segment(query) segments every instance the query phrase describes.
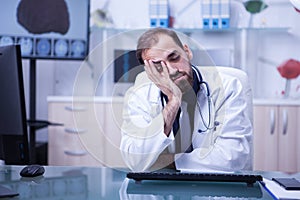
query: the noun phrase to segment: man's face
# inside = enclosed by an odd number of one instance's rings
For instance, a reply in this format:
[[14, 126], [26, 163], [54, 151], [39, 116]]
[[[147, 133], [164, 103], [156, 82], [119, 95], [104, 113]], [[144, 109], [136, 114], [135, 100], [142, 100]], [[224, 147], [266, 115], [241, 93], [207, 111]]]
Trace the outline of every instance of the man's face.
[[159, 65], [163, 61], [167, 66], [169, 73], [169, 75], [172, 80], [181, 90], [184, 93], [191, 88], [192, 83], [193, 79], [192, 70], [190, 63], [192, 57], [192, 53], [186, 44], [183, 49], [174, 42], [172, 38], [166, 35], [160, 35], [159, 42], [150, 48], [146, 50], [142, 53], [143, 60], [151, 60], [155, 65]]

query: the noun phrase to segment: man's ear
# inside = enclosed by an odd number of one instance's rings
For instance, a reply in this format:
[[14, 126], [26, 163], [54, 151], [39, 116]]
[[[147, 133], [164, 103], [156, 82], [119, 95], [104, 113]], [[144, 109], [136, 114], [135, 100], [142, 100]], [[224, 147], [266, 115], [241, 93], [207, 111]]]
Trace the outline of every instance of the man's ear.
[[184, 46], [184, 51], [185, 51], [190, 61], [193, 57], [193, 54], [189, 47], [187, 46], [189, 45], [184, 44], [183, 48]]

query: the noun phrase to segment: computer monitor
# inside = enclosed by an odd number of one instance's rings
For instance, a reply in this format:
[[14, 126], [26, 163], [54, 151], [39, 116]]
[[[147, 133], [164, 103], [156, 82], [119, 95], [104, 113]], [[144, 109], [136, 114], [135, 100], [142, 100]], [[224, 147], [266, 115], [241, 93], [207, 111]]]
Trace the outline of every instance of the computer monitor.
[[0, 46], [0, 91], [1, 95], [0, 106], [0, 159], [5, 161], [6, 164], [27, 164], [29, 161], [29, 151], [28, 142], [26, 113], [23, 78], [21, 52], [20, 45], [10, 45], [6, 46]]
[[0, 13], [0, 24], [4, 25], [0, 27], [0, 46], [12, 44], [21, 44], [21, 49], [22, 57], [32, 59], [53, 59], [76, 60], [84, 60], [88, 54], [89, 44], [89, 28], [90, 4], [89, 0], [5, 0], [1, 0]]
[[116, 49], [114, 51], [113, 73], [114, 75], [114, 92], [113, 90], [114, 95], [120, 96], [124, 96], [128, 88], [133, 85], [137, 75], [141, 72], [144, 71], [144, 65], [141, 65], [138, 60], [136, 56], [136, 50]]
[[143, 71], [143, 66], [139, 66], [141, 65], [137, 59], [135, 50], [131, 50], [115, 49], [114, 52], [114, 81], [115, 83], [119, 82], [124, 83], [133, 83], [135, 80], [136, 76], [139, 72]]

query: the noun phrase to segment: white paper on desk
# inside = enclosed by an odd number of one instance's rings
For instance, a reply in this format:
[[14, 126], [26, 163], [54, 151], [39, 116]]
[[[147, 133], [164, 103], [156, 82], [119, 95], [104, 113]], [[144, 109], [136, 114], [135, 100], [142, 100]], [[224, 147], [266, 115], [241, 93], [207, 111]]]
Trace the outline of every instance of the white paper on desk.
[[278, 199], [300, 199], [300, 191], [294, 191], [286, 190], [278, 184], [275, 182], [271, 180], [264, 178], [263, 177], [264, 184], [265, 182], [265, 187]]
[[179, 168], [180, 172], [185, 173], [217, 173], [222, 174], [226, 173], [227, 174], [231, 174], [235, 172], [231, 171], [221, 171], [213, 170], [209, 170], [205, 169], [207, 170], [192, 169], [180, 169]]

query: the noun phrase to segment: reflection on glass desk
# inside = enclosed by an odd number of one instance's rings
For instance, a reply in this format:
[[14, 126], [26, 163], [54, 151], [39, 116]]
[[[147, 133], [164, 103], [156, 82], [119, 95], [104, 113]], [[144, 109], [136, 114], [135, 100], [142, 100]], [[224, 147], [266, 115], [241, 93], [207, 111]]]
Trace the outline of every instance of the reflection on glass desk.
[[163, 181], [159, 182], [155, 181], [148, 181], [142, 184], [137, 184], [128, 179], [124, 184], [127, 189], [124, 193], [125, 199], [144, 199], [147, 197], [152, 198], [156, 196], [155, 200], [156, 199], [168, 199], [169, 196], [176, 197], [175, 199], [197, 199], [214, 198], [218, 197], [234, 199], [268, 199], [269, 194], [264, 194], [264, 190], [259, 183], [255, 183], [253, 186], [249, 187], [244, 183], [222, 183], [218, 182], [214, 183], [210, 182], [175, 182]]
[[[126, 171], [101, 167], [71, 167], [45, 166], [45, 175], [33, 178], [23, 178], [18, 174], [24, 166], [0, 166], [0, 185], [10, 189], [18, 193], [19, 195], [9, 199], [37, 199], [41, 200], [60, 199], [80, 200], [87, 199], [118, 199], [125, 200], [132, 199], [136, 200], [143, 199], [273, 199], [260, 183], [255, 183], [253, 187], [249, 187], [244, 183], [199, 182], [175, 181], [144, 181], [139, 184], [132, 180], [126, 179]], [[266, 177], [271, 177], [275, 175], [278, 177], [286, 175], [278, 172], [265, 172]]]

